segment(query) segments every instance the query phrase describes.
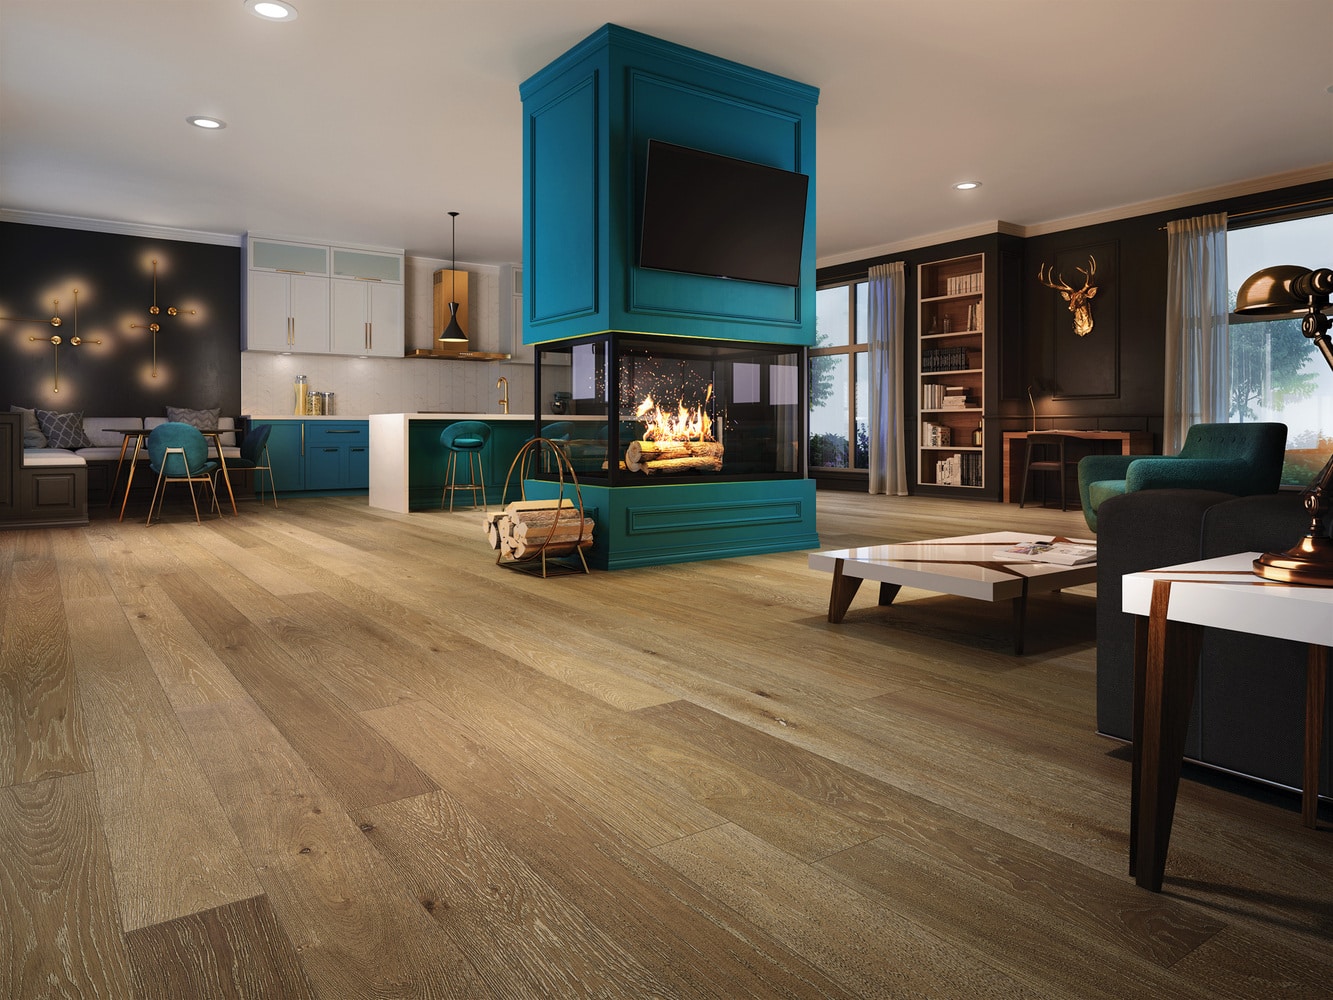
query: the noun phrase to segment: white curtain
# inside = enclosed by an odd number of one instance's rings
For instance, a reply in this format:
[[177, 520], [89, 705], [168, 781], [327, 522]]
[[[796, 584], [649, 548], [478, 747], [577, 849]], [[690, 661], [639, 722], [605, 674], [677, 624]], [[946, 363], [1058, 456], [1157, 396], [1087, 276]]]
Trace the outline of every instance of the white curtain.
[[1226, 237], [1227, 215], [1221, 213], [1168, 222], [1168, 277], [1165, 358], [1165, 399], [1163, 433], [1163, 454], [1177, 454], [1191, 425], [1203, 422], [1228, 422], [1230, 379]]
[[906, 452], [903, 393], [904, 363], [905, 264], [901, 261], [872, 266], [869, 270], [869, 480], [869, 492], [896, 495], [907, 495]]

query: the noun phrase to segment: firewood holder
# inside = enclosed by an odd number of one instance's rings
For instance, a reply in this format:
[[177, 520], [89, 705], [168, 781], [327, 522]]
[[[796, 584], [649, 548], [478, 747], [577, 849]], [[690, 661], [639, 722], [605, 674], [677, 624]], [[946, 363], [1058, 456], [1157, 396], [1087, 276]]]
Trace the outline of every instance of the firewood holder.
[[[558, 441], [537, 436], [526, 442], [517, 453], [507, 473], [501, 497], [509, 497], [510, 483], [517, 469], [519, 497], [527, 501], [525, 482], [527, 472], [531, 464], [548, 458], [554, 467], [558, 489], [554, 507], [554, 517], [545, 537], [538, 542], [533, 551], [521, 557], [506, 554], [502, 546], [497, 553], [497, 565], [547, 577], [552, 574], [589, 573], [589, 568], [583, 553], [585, 518], [581, 492], [576, 472]], [[562, 525], [579, 524], [580, 530], [571, 553], [554, 554], [550, 550], [563, 547], [565, 542], [551, 543]], [[565, 506], [567, 481], [573, 492], [572, 506]]]

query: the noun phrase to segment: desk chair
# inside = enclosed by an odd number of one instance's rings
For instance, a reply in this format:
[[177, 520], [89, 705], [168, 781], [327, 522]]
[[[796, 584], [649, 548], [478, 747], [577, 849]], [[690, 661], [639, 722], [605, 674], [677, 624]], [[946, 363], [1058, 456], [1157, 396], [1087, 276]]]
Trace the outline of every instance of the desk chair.
[[[488, 424], [478, 421], [459, 421], [445, 428], [440, 437], [440, 442], [447, 452], [445, 483], [442, 492], [441, 509], [447, 495], [451, 512], [454, 508], [454, 494], [460, 490], [470, 490], [472, 494], [472, 507], [476, 506], [479, 491], [483, 510], [487, 511], [485, 494], [484, 473], [481, 452], [488, 442], [491, 430]], [[461, 453], [466, 455], [469, 473], [468, 482], [459, 484], [457, 477], [458, 457]]]
[[212, 475], [219, 467], [218, 463], [208, 458], [208, 445], [198, 429], [190, 425], [178, 422], [168, 422], [158, 426], [148, 435], [147, 444], [150, 467], [158, 476], [146, 523], [151, 525], [155, 505], [160, 520], [166, 484], [173, 482], [184, 482], [188, 484], [197, 524], [200, 520], [195, 491], [194, 483], [207, 483], [212, 494], [212, 509], [218, 508]]
[[239, 446], [240, 452], [239, 457], [227, 459], [228, 472], [242, 471], [255, 473], [255, 484], [258, 489], [258, 499], [262, 505], [263, 499], [262, 474], [267, 472], [273, 496], [275, 510], [278, 506], [275, 483], [267, 444], [271, 431], [271, 425], [259, 424], [251, 427]]
[[[1022, 485], [1019, 505], [1021, 509], [1025, 504], [1030, 480], [1033, 475], [1044, 476], [1053, 472], [1058, 475], [1059, 481], [1061, 511], [1067, 510], [1067, 482], [1071, 466], [1077, 469], [1077, 460], [1071, 461], [1067, 458], [1067, 436], [1058, 433], [1028, 434]], [[1045, 495], [1043, 489], [1043, 505]]]

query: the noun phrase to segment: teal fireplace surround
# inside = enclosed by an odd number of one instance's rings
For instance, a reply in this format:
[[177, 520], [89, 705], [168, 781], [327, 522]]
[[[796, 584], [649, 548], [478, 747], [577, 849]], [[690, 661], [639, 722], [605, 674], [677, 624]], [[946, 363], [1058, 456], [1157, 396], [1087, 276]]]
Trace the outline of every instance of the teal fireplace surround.
[[[815, 113], [819, 91], [813, 87], [608, 23], [522, 83], [524, 168], [523, 343], [537, 346], [607, 331], [809, 347], [815, 339]], [[648, 142], [650, 138], [806, 174], [810, 177], [799, 286], [791, 287], [639, 268], [636, 259]], [[626, 486], [584, 485], [583, 503], [599, 512], [591, 563], [609, 569], [817, 547], [814, 482], [808, 478]], [[528, 497], [554, 497], [556, 484], [528, 480]]]

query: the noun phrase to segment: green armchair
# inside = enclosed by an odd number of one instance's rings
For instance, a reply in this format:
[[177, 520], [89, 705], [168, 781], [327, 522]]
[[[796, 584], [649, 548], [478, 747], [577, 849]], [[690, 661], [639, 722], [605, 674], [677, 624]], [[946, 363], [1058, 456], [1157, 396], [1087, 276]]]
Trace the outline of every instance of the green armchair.
[[1150, 489], [1192, 489], [1211, 490], [1241, 496], [1276, 492], [1279, 488], [1287, 431], [1286, 424], [1273, 422], [1197, 424], [1191, 427], [1178, 456], [1093, 455], [1080, 459], [1078, 470], [1080, 499], [1087, 524], [1095, 534], [1097, 528], [1096, 510], [1110, 497]]

